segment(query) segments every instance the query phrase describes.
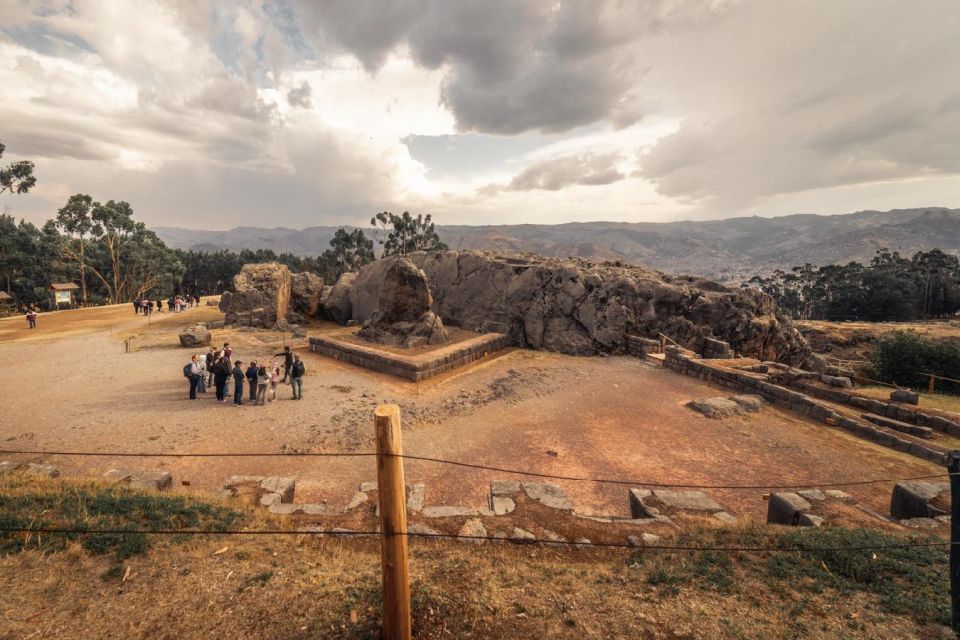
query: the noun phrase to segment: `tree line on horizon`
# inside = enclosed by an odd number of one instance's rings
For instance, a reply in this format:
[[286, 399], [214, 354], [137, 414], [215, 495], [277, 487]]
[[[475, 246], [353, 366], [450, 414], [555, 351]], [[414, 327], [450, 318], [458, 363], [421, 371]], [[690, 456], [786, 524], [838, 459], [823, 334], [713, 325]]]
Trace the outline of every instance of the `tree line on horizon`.
[[878, 251], [869, 264], [854, 262], [821, 266], [808, 264], [793, 267], [790, 271], [778, 270], [768, 276], [755, 276], [742, 286], [759, 288], [771, 296], [782, 310], [794, 319], [840, 321], [906, 321], [948, 317], [960, 312], [960, 258], [938, 249], [917, 252], [909, 259], [885, 248]]
[[[97, 201], [87, 194], [75, 194], [41, 227], [5, 213], [0, 215], [0, 288], [11, 296], [18, 307], [53, 308], [50, 284], [73, 282], [80, 287], [78, 299], [82, 305], [118, 304], [147, 297], [159, 300], [177, 294], [209, 295], [223, 293], [245, 264], [276, 261], [296, 272], [311, 271], [332, 284], [343, 272], [355, 271], [375, 259], [374, 241], [361, 230], [337, 229], [328, 249], [318, 256], [306, 257], [260, 249], [224, 250], [212, 252], [171, 249], [143, 223], [135, 220], [132, 206], [124, 201]], [[446, 250], [436, 231], [430, 215], [394, 214], [385, 210], [370, 219], [381, 247], [380, 255], [407, 254], [415, 250]], [[37, 184], [32, 161], [19, 161], [0, 168], [0, 193], [25, 194]], [[0, 158], [6, 148], [0, 142]]]

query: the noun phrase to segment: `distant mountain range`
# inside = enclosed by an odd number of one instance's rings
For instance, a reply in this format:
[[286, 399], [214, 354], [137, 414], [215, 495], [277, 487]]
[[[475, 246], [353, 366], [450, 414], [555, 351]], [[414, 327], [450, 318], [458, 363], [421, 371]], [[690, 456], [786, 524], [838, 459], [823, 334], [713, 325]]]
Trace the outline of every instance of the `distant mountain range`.
[[[452, 248], [482, 249], [503, 252], [531, 252], [554, 257], [580, 256], [600, 260], [617, 260], [648, 265], [667, 272], [702, 275], [722, 281], [735, 281], [804, 263], [821, 264], [869, 261], [877, 250], [885, 247], [908, 256], [918, 251], [936, 248], [960, 254], [960, 209], [918, 208], [884, 212], [866, 211], [842, 215], [799, 214], [773, 218], [745, 217], [711, 221], [684, 221], [665, 223], [588, 222], [551, 225], [535, 224], [483, 226], [450, 225], [437, 227], [440, 237]], [[244, 227], [223, 231], [211, 231], [161, 227], [154, 229], [169, 246], [202, 251], [256, 249], [260, 248], [303, 255], [316, 255], [329, 247], [329, 242], [338, 226], [317, 226], [304, 229]]]

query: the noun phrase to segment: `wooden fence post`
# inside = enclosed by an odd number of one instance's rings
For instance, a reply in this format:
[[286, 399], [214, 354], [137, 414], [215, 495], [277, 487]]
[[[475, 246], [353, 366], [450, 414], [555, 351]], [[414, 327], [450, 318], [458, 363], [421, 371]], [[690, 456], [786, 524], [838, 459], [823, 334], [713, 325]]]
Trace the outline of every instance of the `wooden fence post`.
[[935, 384], [936, 378], [933, 374], [928, 374], [929, 376], [928, 393], [932, 395], [935, 393]]
[[383, 639], [388, 640], [411, 640], [411, 610], [409, 584], [406, 493], [402, 457], [401, 426], [398, 405], [381, 405], [374, 412], [377, 448], [377, 472], [381, 535], [382, 592], [383, 608]]
[[960, 451], [953, 450], [948, 453], [947, 461], [951, 490], [951, 516], [950, 572], [951, 601], [952, 611], [952, 627], [954, 631], [960, 633]]

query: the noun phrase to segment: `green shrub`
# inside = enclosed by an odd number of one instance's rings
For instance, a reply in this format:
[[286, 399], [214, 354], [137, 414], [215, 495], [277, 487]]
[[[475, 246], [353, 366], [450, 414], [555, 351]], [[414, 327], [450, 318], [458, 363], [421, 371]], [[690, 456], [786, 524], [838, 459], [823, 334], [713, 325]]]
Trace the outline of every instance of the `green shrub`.
[[[952, 342], [925, 339], [912, 332], [898, 331], [882, 338], [876, 345], [871, 355], [871, 375], [878, 380], [916, 389], [926, 388], [930, 377], [925, 374], [933, 374], [947, 378], [960, 379], [960, 345]], [[960, 385], [953, 384], [938, 386], [938, 390], [949, 393], [960, 393]]]

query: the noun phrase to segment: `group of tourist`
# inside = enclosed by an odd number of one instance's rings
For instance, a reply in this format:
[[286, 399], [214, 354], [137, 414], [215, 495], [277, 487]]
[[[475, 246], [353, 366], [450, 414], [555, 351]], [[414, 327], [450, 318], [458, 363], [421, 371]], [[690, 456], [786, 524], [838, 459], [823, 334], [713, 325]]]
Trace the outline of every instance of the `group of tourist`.
[[292, 391], [292, 399], [302, 400], [302, 381], [305, 374], [305, 366], [299, 355], [294, 354], [288, 345], [283, 352], [273, 355], [283, 357], [282, 374], [281, 379], [281, 366], [276, 359], [269, 364], [251, 361], [244, 370], [242, 360], [232, 360], [233, 351], [229, 343], [224, 343], [222, 349], [216, 351], [212, 346], [206, 354], [194, 354], [183, 372], [189, 383], [189, 400], [196, 400], [198, 393], [206, 393], [208, 387], [214, 386], [217, 403], [226, 404], [231, 394], [230, 384], [233, 383], [232, 402], [236, 407], [247, 403], [243, 401], [245, 385], [248, 390], [248, 401], [260, 406], [277, 399], [278, 386], [289, 381]]
[[[199, 297], [188, 294], [183, 296], [178, 295], [170, 297], [167, 301], [167, 307], [171, 313], [178, 313], [198, 305], [200, 301]], [[140, 300], [134, 300], [132, 303], [135, 310], [135, 314], [142, 314], [145, 316], [151, 316], [155, 307], [158, 313], [163, 313], [164, 301], [158, 298], [155, 302], [145, 297]]]

